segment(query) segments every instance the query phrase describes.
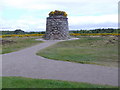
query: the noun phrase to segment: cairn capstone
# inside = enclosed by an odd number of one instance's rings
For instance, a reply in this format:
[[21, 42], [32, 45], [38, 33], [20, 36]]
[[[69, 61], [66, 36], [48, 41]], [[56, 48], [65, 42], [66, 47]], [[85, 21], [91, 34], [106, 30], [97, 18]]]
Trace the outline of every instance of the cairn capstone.
[[48, 40], [65, 40], [69, 39], [69, 33], [68, 22], [68, 18], [62, 14], [63, 15], [58, 14], [56, 15], [52, 14], [51, 16], [50, 13], [48, 18], [47, 16], [46, 26], [46, 30], [45, 39]]

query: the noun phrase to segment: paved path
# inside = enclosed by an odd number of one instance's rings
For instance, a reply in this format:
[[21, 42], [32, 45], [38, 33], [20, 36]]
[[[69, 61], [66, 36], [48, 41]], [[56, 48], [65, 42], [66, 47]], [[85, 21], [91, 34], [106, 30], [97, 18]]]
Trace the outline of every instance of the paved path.
[[5, 76], [19, 76], [35, 78], [50, 79], [64, 80], [81, 82], [85, 82], [99, 84], [105, 84], [117, 86], [118, 84], [118, 69], [116, 68], [100, 66], [97, 65], [83, 64], [69, 62], [61, 61], [47, 59], [40, 56], [37, 56], [36, 53], [37, 51], [49, 46], [58, 42], [59, 41], [47, 41], [44, 43], [38, 44], [38, 45], [15, 52], [13, 52], [8, 54], [4, 54], [2, 57], [3, 58], [2, 65], [2, 75]]

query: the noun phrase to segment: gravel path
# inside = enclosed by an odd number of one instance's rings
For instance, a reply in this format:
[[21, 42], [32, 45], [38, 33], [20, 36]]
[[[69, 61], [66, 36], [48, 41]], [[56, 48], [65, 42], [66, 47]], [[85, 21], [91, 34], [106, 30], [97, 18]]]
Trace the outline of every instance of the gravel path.
[[30, 47], [19, 51], [6, 54], [3, 54], [2, 57], [2, 76], [18, 76], [35, 78], [50, 79], [64, 80], [81, 82], [85, 82], [97, 84], [103, 84], [118, 86], [118, 68], [107, 67], [95, 65], [85, 64], [74, 63], [70, 62], [53, 60], [47, 59], [40, 56], [37, 56], [36, 53], [37, 51], [42, 49], [54, 44], [60, 41], [45, 41], [45, 43], [41, 43], [35, 46]]

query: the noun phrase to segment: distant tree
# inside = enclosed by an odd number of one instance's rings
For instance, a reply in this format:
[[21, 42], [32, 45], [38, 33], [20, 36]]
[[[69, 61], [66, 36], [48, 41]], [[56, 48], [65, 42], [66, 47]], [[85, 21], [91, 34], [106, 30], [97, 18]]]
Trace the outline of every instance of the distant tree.
[[14, 34], [24, 34], [25, 32], [24, 31], [20, 29], [16, 29], [14, 32]]
[[35, 34], [37, 33], [32, 31], [30, 32], [28, 33], [30, 34]]
[[41, 31], [40, 34], [45, 34], [45, 31]]

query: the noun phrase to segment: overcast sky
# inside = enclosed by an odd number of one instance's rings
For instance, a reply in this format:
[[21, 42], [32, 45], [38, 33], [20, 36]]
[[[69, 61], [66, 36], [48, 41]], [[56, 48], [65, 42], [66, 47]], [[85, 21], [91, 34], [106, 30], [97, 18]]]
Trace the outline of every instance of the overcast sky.
[[103, 28], [117, 28], [118, 26], [118, 1], [120, 0], [0, 0], [0, 30], [10, 30], [21, 29], [25, 31], [45, 31], [46, 29], [46, 17], [48, 17], [48, 14], [50, 11], [59, 10], [65, 11], [68, 15], [69, 27], [70, 30], [90, 29]]

